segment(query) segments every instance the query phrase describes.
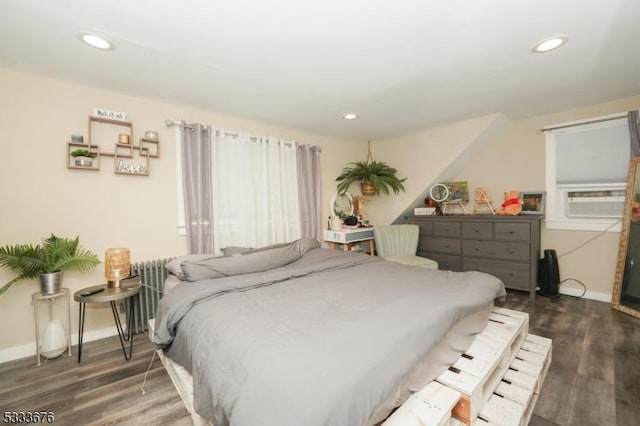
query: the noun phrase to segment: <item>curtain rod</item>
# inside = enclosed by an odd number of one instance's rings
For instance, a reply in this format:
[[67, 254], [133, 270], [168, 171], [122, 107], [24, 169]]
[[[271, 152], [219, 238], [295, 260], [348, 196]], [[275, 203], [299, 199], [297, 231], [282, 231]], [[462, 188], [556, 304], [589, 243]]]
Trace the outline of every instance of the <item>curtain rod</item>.
[[[181, 123], [178, 123], [170, 119], [166, 119], [164, 124], [168, 127], [181, 126]], [[228, 135], [232, 136], [237, 138], [239, 135], [239, 133], [227, 131], [225, 129], [225, 134]], [[286, 142], [285, 140], [284, 145], [288, 146], [292, 146], [296, 144], [296, 142]], [[254, 136], [250, 136], [249, 139], [255, 142], [257, 142], [258, 141], [258, 137]], [[190, 130], [194, 130], [194, 127], [189, 125], [185, 125], [184, 127]], [[218, 129], [217, 131], [216, 129], [216, 134], [220, 134]]]
[[612, 116], [604, 118], [590, 120], [582, 121], [578, 123], [575, 123], [550, 127], [546, 127], [539, 130], [539, 132], [543, 132], [573, 127], [582, 125], [610, 121], [628, 117], [626, 113], [624, 114], [619, 114]]

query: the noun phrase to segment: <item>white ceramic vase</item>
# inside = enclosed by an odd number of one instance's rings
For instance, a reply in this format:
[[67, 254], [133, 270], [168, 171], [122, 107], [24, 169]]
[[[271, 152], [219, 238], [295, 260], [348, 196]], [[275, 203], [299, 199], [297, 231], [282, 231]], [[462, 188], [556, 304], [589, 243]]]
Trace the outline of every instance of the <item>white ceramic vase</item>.
[[60, 320], [50, 320], [46, 327], [41, 340], [40, 349], [40, 354], [47, 358], [54, 358], [60, 356], [67, 349], [67, 335], [65, 327]]

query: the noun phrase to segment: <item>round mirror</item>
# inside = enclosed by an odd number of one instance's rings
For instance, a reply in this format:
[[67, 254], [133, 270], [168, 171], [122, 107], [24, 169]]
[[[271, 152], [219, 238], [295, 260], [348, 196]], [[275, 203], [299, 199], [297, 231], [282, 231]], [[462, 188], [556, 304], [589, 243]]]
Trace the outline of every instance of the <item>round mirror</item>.
[[429, 194], [432, 200], [438, 203], [443, 202], [449, 197], [450, 193], [449, 189], [446, 185], [438, 183], [434, 185], [430, 188]]
[[339, 194], [337, 192], [332, 198], [330, 208], [331, 215], [335, 217], [339, 217], [342, 219], [353, 215], [353, 199], [350, 193]]

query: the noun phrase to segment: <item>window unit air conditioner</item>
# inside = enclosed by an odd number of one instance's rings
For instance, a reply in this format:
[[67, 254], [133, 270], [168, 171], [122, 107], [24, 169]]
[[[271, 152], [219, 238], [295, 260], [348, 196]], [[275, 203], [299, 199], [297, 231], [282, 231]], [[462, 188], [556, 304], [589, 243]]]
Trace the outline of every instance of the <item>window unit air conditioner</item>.
[[622, 218], [625, 200], [624, 191], [571, 191], [567, 193], [566, 216], [570, 218]]

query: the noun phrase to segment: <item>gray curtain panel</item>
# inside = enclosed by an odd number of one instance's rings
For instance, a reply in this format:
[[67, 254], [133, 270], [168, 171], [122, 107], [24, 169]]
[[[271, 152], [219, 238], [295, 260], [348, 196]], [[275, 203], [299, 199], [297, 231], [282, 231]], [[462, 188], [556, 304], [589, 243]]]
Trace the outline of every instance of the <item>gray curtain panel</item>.
[[297, 156], [298, 182], [301, 238], [309, 237], [313, 237], [322, 242], [322, 194], [320, 164], [320, 158], [321, 150], [319, 146], [298, 145]]
[[181, 125], [181, 137], [182, 159], [186, 228], [189, 254], [213, 253], [213, 218], [212, 195], [212, 130], [211, 126], [204, 127], [200, 124], [192, 124], [188, 125], [183, 121]]
[[631, 144], [631, 157], [640, 156], [640, 128], [639, 113], [638, 109], [633, 111], [628, 111], [628, 121], [629, 129]]

